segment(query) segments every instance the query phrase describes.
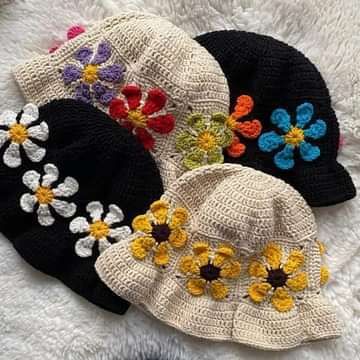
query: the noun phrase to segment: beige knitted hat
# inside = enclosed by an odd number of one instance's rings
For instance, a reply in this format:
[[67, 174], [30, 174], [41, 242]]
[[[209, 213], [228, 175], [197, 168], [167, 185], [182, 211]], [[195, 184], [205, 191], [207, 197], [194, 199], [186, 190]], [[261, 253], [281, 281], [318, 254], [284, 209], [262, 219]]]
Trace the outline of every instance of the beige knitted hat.
[[95, 266], [100, 277], [111, 290], [168, 324], [192, 335], [215, 340], [225, 340], [242, 343], [263, 349], [279, 350], [293, 347], [314, 340], [333, 338], [340, 335], [339, 324], [331, 307], [321, 295], [321, 286], [328, 281], [329, 273], [322, 263], [324, 248], [316, 239], [316, 226], [312, 212], [298, 192], [284, 182], [266, 174], [240, 165], [224, 164], [203, 167], [185, 174], [167, 190], [161, 199], [152, 204], [148, 213], [134, 218], [132, 225], [135, 232], [125, 241], [110, 248], [99, 257]]
[[[183, 31], [164, 19], [150, 14], [134, 13], [126, 13], [119, 16], [111, 17], [93, 25], [87, 32], [69, 41], [53, 53], [37, 57], [22, 65], [16, 67], [14, 73], [27, 101], [40, 105], [54, 99], [72, 97], [94, 105], [109, 113], [111, 117], [133, 132], [148, 150], [152, 152], [160, 167], [165, 187], [186, 170], [198, 165], [223, 162], [222, 148], [228, 145], [232, 135], [224, 124], [226, 117], [229, 105], [229, 93], [226, 80], [218, 64], [207, 51]], [[183, 139], [189, 124], [193, 127], [194, 144], [189, 144]], [[195, 144], [195, 150], [188, 147]]]

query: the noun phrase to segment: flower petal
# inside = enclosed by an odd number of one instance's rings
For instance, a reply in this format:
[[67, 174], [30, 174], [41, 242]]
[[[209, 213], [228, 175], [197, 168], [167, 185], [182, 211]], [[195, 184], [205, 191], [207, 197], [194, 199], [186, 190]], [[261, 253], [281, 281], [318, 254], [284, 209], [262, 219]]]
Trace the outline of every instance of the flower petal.
[[103, 68], [99, 69], [98, 74], [100, 80], [111, 82], [116, 83], [114, 82], [119, 82], [123, 79], [125, 70], [125, 68], [123, 65], [113, 64], [115, 65], [110, 65]]
[[183, 162], [184, 167], [188, 169], [188, 170], [192, 170], [202, 166], [204, 162], [205, 154], [204, 152], [198, 149], [196, 149], [185, 155]]
[[232, 143], [233, 137], [233, 133], [229, 128], [225, 127], [226, 128], [219, 128], [216, 135], [217, 143], [219, 146], [223, 147], [223, 148], [228, 146]]
[[233, 139], [231, 143], [227, 149], [226, 148], [227, 153], [230, 157], [237, 158], [241, 157], [245, 152], [246, 150], [246, 145], [240, 142], [239, 138], [235, 135], [233, 135]]
[[81, 48], [75, 52], [74, 57], [77, 60], [84, 65], [88, 64], [93, 54], [93, 50], [87, 47], [83, 47]]
[[100, 253], [101, 253], [111, 246], [112, 245], [105, 237], [104, 239], [100, 239], [98, 242], [98, 248]]
[[75, 179], [71, 177], [66, 177], [63, 183], [62, 183], [53, 190], [54, 195], [57, 197], [69, 197], [75, 194], [79, 189], [79, 185], [76, 179]]
[[256, 303], [261, 303], [265, 298], [272, 287], [269, 283], [264, 282], [262, 283], [254, 283], [249, 286], [248, 291], [249, 296], [252, 301]]
[[165, 242], [161, 242], [157, 247], [154, 252], [154, 264], [158, 266], [163, 266], [168, 264], [170, 259], [169, 254], [168, 244]]
[[167, 97], [165, 93], [159, 88], [153, 88], [148, 91], [147, 97], [144, 105], [141, 110], [144, 115], [151, 115], [159, 111], [165, 106], [167, 99]]
[[115, 98], [117, 99], [112, 99], [109, 106], [109, 112], [110, 116], [114, 119], [126, 119], [128, 116], [128, 111], [125, 105], [125, 102], [121, 99], [119, 99]]
[[304, 130], [304, 133], [305, 137], [311, 138], [314, 139], [318, 139], [322, 137], [326, 134], [327, 128], [327, 127], [326, 123], [322, 120], [318, 119], [316, 122], [311, 125], [308, 129]]
[[132, 222], [132, 227], [134, 231], [140, 231], [146, 233], [151, 233], [152, 231], [152, 226], [150, 221], [147, 215], [139, 215], [135, 217]]
[[242, 95], [237, 98], [237, 99], [234, 111], [231, 115], [235, 117], [238, 119], [243, 117], [247, 115], [252, 111], [254, 106], [254, 102], [251, 96], [246, 95]]
[[250, 262], [248, 269], [248, 274], [251, 276], [259, 278], [267, 278], [268, 274], [268, 273], [265, 266], [261, 263], [258, 261], [254, 260]]
[[146, 150], [151, 150], [154, 148], [155, 144], [155, 140], [151, 134], [144, 128], [136, 128], [135, 131], [135, 133], [138, 139]]
[[129, 110], [133, 110], [137, 109], [140, 105], [140, 103], [142, 95], [141, 88], [135, 84], [131, 84], [124, 87], [121, 92], [125, 97], [127, 101]]
[[28, 213], [32, 213], [34, 211], [34, 207], [37, 202], [37, 200], [36, 196], [29, 194], [25, 194], [21, 196], [20, 201], [20, 205], [23, 210]]
[[39, 115], [39, 111], [37, 106], [35, 104], [29, 103], [23, 107], [23, 112], [19, 121], [21, 125], [27, 126], [29, 125], [38, 119]]
[[169, 204], [167, 201], [162, 200], [158, 200], [154, 202], [150, 205], [150, 210], [157, 222], [157, 224], [162, 224], [166, 223], [167, 217], [168, 216]]
[[230, 261], [226, 263], [221, 267], [220, 276], [224, 278], [235, 279], [239, 277], [241, 269], [241, 266], [239, 262], [237, 261]]
[[64, 67], [64, 68], [61, 75], [65, 85], [68, 85], [77, 80], [81, 78], [82, 74], [82, 68], [81, 70], [78, 66], [71, 64], [69, 64]]
[[188, 218], [189, 215], [187, 210], [185, 208], [179, 207], [177, 209], [176, 207], [172, 213], [171, 218], [171, 219], [169, 223], [169, 227], [172, 229], [179, 227], [183, 225], [187, 222]]
[[84, 233], [89, 231], [90, 229], [89, 224], [86, 218], [84, 217], [77, 217], [71, 221], [69, 225], [69, 228], [72, 233]]
[[59, 174], [58, 168], [55, 165], [51, 164], [46, 164], [44, 167], [45, 174], [43, 177], [42, 182], [42, 186], [49, 187], [56, 181], [58, 180]]
[[184, 246], [185, 246], [186, 243], [188, 238], [186, 231], [180, 228], [176, 228], [171, 231], [169, 238], [169, 242], [173, 248], [180, 248]]
[[48, 126], [46, 122], [41, 122], [39, 125], [35, 126], [33, 126], [27, 129], [29, 137], [36, 139], [36, 140], [45, 141], [47, 140], [49, 135], [49, 131]]
[[282, 250], [280, 246], [278, 244], [270, 242], [265, 247], [262, 253], [262, 254], [266, 259], [267, 262], [271, 268], [272, 269], [277, 269], [279, 268], [281, 264], [282, 254]]
[[118, 206], [114, 204], [110, 204], [109, 207], [109, 211], [106, 215], [104, 219], [104, 222], [109, 225], [110, 225], [121, 222], [124, 220], [124, 215], [122, 211]]
[[286, 312], [292, 309], [294, 305], [294, 301], [292, 297], [285, 288], [277, 288], [274, 293], [271, 299], [271, 302], [275, 309], [279, 311], [280, 312]]
[[260, 121], [256, 119], [250, 121], [238, 122], [235, 127], [235, 131], [239, 132], [242, 136], [248, 139], [256, 139], [260, 134], [262, 130], [262, 125]]
[[328, 282], [330, 277], [330, 273], [328, 267], [323, 265], [320, 269], [320, 285], [323, 286]]
[[90, 218], [91, 216], [93, 222], [101, 220], [102, 215], [104, 210], [103, 209], [103, 205], [98, 201], [94, 201], [87, 204], [86, 211], [90, 214]]
[[14, 112], [10, 110], [6, 110], [0, 114], [0, 126], [10, 127], [10, 126], [15, 124], [17, 122], [16, 120], [17, 114]]
[[117, 241], [123, 240], [125, 239], [132, 233], [130, 228], [127, 226], [121, 226], [123, 227], [113, 228], [115, 229], [110, 229], [109, 234], [109, 236]]
[[199, 113], [192, 113], [187, 117], [186, 121], [189, 126], [190, 127], [198, 132], [204, 131], [206, 129], [206, 125], [205, 120], [203, 114]]
[[151, 249], [156, 243], [156, 241], [151, 237], [140, 237], [133, 240], [130, 245], [130, 250], [134, 258], [141, 260], [143, 260], [147, 255]]
[[300, 128], [304, 128], [305, 125], [311, 121], [314, 111], [313, 105], [310, 103], [305, 102], [297, 107], [296, 112], [296, 126]]
[[103, 105], [108, 106], [115, 96], [115, 91], [104, 85], [99, 82], [95, 82], [92, 86], [92, 91], [94, 92], [95, 98], [98, 101]]
[[301, 268], [304, 263], [305, 257], [302, 251], [298, 249], [292, 249], [285, 264], [283, 267], [284, 272], [287, 274], [291, 274], [297, 271]]
[[192, 273], [193, 273], [193, 270], [196, 265], [194, 257], [190, 255], [186, 255], [181, 257], [179, 263], [179, 269], [183, 274]]
[[189, 279], [186, 284], [186, 287], [188, 291], [191, 295], [198, 296], [199, 296], [203, 295], [205, 290], [206, 282], [204, 279]]
[[0, 149], [9, 139], [9, 132], [5, 130], [0, 130]]
[[221, 125], [225, 124], [228, 118], [229, 117], [225, 114], [220, 112], [215, 112], [217, 113], [213, 113], [210, 118], [210, 122], [211, 124], [215, 123], [219, 125]]
[[174, 129], [175, 125], [175, 117], [171, 114], [165, 114], [167, 115], [162, 115], [152, 118], [150, 118], [147, 122], [147, 127], [160, 134], [167, 134], [171, 132]]
[[90, 257], [92, 254], [92, 249], [96, 240], [95, 239], [95, 238], [91, 236], [87, 236], [85, 237], [80, 239], [76, 242], [75, 247], [75, 253], [79, 256], [84, 258], [86, 257]]
[[278, 148], [282, 145], [285, 144], [283, 137], [279, 135], [275, 132], [271, 131], [269, 132], [264, 133], [259, 137], [258, 141], [258, 145], [261, 151], [266, 152], [270, 152]]
[[323, 256], [326, 252], [326, 248], [323, 242], [319, 241], [316, 243], [318, 243], [319, 251], [321, 256]]
[[215, 252], [215, 256], [213, 260], [213, 265], [216, 266], [221, 267], [225, 261], [234, 256], [235, 255], [235, 251], [234, 250], [231, 246], [224, 244], [220, 245], [219, 245]]
[[44, 148], [40, 147], [31, 141], [31, 140], [28, 139], [24, 141], [22, 145], [28, 158], [33, 162], [39, 162], [44, 158], [46, 154], [46, 150]]
[[37, 210], [38, 220], [41, 226], [51, 226], [54, 222], [55, 221], [53, 217], [50, 212], [49, 207], [47, 204], [40, 204]]
[[197, 241], [193, 243], [192, 248], [194, 254], [197, 255], [204, 254], [205, 252], [207, 255], [210, 249], [209, 244], [205, 242], [199, 241]]
[[101, 64], [105, 62], [110, 58], [111, 54], [111, 47], [110, 43], [106, 41], [103, 41], [99, 43], [97, 50], [97, 52], [91, 62], [93, 64]]
[[56, 199], [54, 199], [51, 203], [51, 205], [55, 210], [58, 214], [65, 218], [68, 218], [74, 215], [76, 211], [77, 206], [73, 203], [68, 203], [68, 202]]
[[300, 153], [301, 158], [305, 161], [311, 162], [312, 161], [316, 159], [320, 156], [320, 149], [318, 146], [314, 146], [309, 143], [305, 141], [304, 141], [302, 142], [301, 142], [299, 147]]
[[31, 170], [26, 172], [25, 172], [22, 179], [24, 185], [34, 192], [37, 190], [40, 185], [40, 181], [41, 175], [37, 172], [33, 170]]
[[210, 292], [213, 298], [217, 300], [221, 300], [225, 298], [228, 294], [229, 291], [227, 286], [222, 282], [219, 280], [214, 280], [216, 281], [212, 281], [210, 285]]
[[3, 160], [6, 165], [11, 168], [15, 168], [20, 166], [22, 162], [21, 160], [20, 151], [20, 145], [17, 143], [10, 143], [9, 147], [5, 151], [3, 156]]
[[293, 291], [301, 291], [305, 289], [308, 285], [308, 277], [306, 273], [305, 272], [301, 272], [290, 278], [286, 281], [286, 283], [287, 287], [291, 289]]
[[92, 99], [89, 85], [81, 82], [75, 88], [75, 93], [74, 98], [85, 103], [91, 104], [92, 103]]
[[274, 157], [274, 162], [277, 167], [283, 170], [288, 170], [293, 168], [295, 164], [294, 159], [294, 149], [292, 145], [288, 144], [287, 144], [282, 151], [278, 152]]
[[176, 137], [176, 149], [181, 152], [186, 152], [190, 150], [196, 146], [196, 138], [190, 132], [186, 131], [185, 131], [181, 133]]
[[271, 115], [271, 120], [272, 124], [276, 125], [277, 127], [286, 133], [290, 130], [291, 126], [291, 120], [290, 116], [286, 110], [281, 108], [277, 108], [279, 109], [274, 110]]

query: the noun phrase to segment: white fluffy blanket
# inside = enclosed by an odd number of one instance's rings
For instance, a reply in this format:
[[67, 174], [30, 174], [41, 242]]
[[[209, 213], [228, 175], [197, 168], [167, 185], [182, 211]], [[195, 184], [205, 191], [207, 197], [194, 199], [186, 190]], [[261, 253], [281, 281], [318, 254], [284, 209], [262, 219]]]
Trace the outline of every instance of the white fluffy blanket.
[[[20, 258], [5, 238], [0, 238], [0, 360], [30, 360], [117, 360], [164, 359], [168, 360], [199, 359], [222, 360], [245, 359], [338, 359], [359, 359], [360, 344], [360, 203], [358, 198], [342, 205], [316, 210], [320, 238], [328, 245], [328, 262], [332, 271], [332, 279], [325, 291], [345, 325], [343, 337], [338, 340], [312, 344], [282, 353], [272, 353], [255, 350], [239, 345], [211, 343], [192, 338], [161, 324], [133, 308], [123, 317], [104, 312], [77, 296], [57, 281], [34, 270]], [[227, 28], [237, 28], [271, 35], [299, 48], [319, 67], [328, 84], [345, 140], [340, 159], [351, 173], [358, 187], [360, 183], [360, 83], [359, 79], [360, 45], [359, 0], [102, 0], [22, 0], [0, 0], [0, 111], [7, 108], [20, 109], [24, 102], [9, 71], [14, 65], [36, 54], [45, 52], [55, 38], [64, 38], [65, 28], [74, 23], [85, 24], [125, 10], [147, 11], [164, 16], [193, 35], [206, 31]]]

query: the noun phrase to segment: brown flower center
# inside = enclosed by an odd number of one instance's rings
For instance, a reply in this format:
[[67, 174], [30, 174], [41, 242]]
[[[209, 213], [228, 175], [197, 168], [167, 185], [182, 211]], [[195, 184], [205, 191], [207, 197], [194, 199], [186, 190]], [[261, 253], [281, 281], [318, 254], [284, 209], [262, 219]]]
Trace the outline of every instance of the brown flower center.
[[145, 115], [142, 112], [138, 110], [130, 110], [128, 113], [128, 118], [135, 127], [140, 127], [145, 128], [147, 124], [147, 119]]
[[54, 198], [54, 195], [52, 190], [48, 187], [41, 186], [36, 190], [35, 195], [40, 205], [41, 204], [50, 204]]
[[213, 149], [217, 144], [216, 138], [212, 133], [208, 131], [204, 131], [199, 135], [197, 140], [197, 144], [199, 148], [205, 151], [209, 151]]
[[268, 274], [267, 281], [272, 287], [276, 289], [276, 288], [281, 287], [285, 285], [288, 278], [288, 275], [281, 269], [271, 269], [273, 270], [268, 270]]
[[299, 146], [299, 145], [304, 139], [304, 131], [301, 129], [296, 127], [292, 127], [289, 132], [285, 135], [285, 142], [294, 146]]
[[84, 66], [83, 74], [83, 78], [84, 82], [91, 84], [95, 82], [98, 78], [98, 65], [91, 64]]
[[221, 269], [210, 263], [201, 267], [200, 268], [200, 276], [206, 280], [208, 281], [212, 281], [218, 279], [220, 275], [220, 271]]
[[28, 137], [28, 132], [26, 128], [26, 127], [21, 124], [15, 124], [11, 126], [9, 130], [9, 134], [11, 141], [18, 144], [22, 144]]
[[152, 236], [156, 241], [159, 244], [165, 241], [168, 241], [171, 231], [168, 225], [167, 224], [163, 224], [155, 225], [153, 223], [152, 228], [153, 226], [152, 232]]
[[108, 225], [104, 222], [100, 220], [97, 220], [90, 225], [90, 235], [91, 235], [97, 240], [107, 236], [108, 235], [110, 230]]

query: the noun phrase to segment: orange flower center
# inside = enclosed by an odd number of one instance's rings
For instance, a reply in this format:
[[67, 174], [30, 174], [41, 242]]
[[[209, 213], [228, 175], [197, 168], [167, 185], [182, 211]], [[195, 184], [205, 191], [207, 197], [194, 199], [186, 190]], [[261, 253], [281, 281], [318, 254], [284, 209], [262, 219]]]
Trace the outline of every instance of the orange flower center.
[[16, 143], [21, 144], [28, 138], [28, 132], [25, 126], [21, 124], [15, 124], [11, 126], [9, 130], [9, 134], [11, 141]]
[[217, 144], [216, 138], [212, 133], [208, 131], [204, 131], [199, 135], [197, 140], [197, 144], [199, 148], [205, 151], [209, 151], [213, 149]]
[[292, 127], [289, 132], [285, 135], [285, 142], [294, 146], [299, 146], [299, 145], [304, 139], [304, 131], [301, 129], [296, 127]]
[[226, 124], [231, 130], [235, 130], [237, 122], [235, 117], [233, 115], [229, 115], [226, 121]]
[[35, 195], [40, 205], [41, 204], [49, 204], [53, 201], [54, 197], [53, 191], [48, 187], [41, 186], [36, 190]]
[[128, 118], [135, 127], [140, 127], [145, 128], [147, 124], [147, 117], [139, 110], [130, 110], [128, 113]]
[[83, 74], [83, 81], [90, 84], [94, 83], [98, 78], [98, 65], [89, 64], [84, 67]]
[[104, 237], [107, 237], [110, 231], [109, 226], [104, 222], [100, 220], [97, 220], [90, 225], [90, 235], [94, 237], [97, 241], [98, 240]]

